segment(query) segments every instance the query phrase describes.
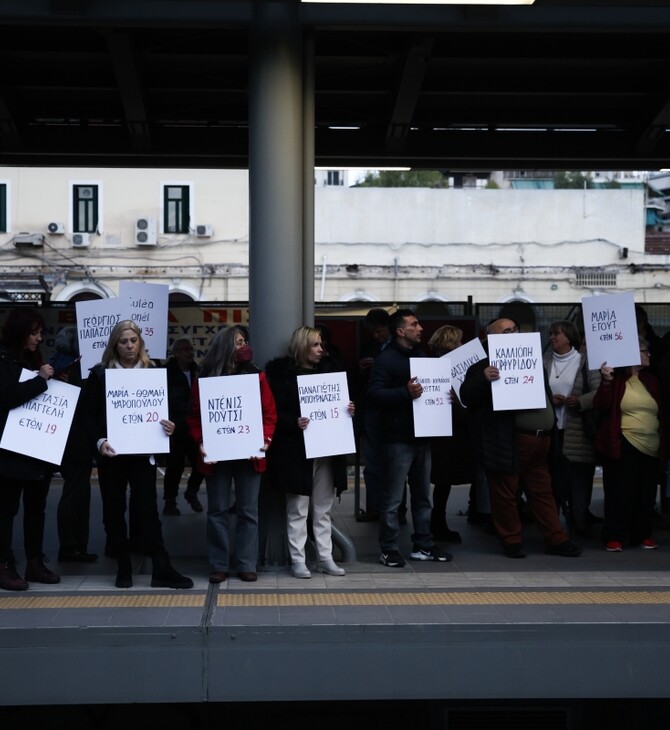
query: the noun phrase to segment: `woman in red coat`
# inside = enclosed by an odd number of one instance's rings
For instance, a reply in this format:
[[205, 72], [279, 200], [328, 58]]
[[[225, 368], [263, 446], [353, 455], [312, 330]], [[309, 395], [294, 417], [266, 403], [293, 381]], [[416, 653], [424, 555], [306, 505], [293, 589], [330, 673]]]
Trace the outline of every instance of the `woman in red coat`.
[[199, 379], [195, 381], [192, 392], [193, 400], [190, 414], [187, 420], [191, 435], [199, 445], [202, 458], [198, 468], [205, 474], [208, 501], [207, 518], [207, 551], [212, 571], [209, 578], [210, 583], [221, 583], [227, 579], [232, 562], [229, 540], [229, 526], [233, 481], [235, 488], [235, 561], [238, 579], [249, 582], [257, 580], [258, 542], [258, 503], [261, 474], [266, 469], [266, 458], [257, 458], [210, 462], [202, 446], [202, 433], [199, 388], [199, 382], [205, 378], [258, 373], [260, 387], [264, 442], [259, 445], [259, 457], [263, 457], [271, 443], [277, 418], [274, 399], [264, 374], [252, 362], [253, 355], [242, 328], [234, 326], [219, 331], [213, 340], [210, 349], [202, 362]]

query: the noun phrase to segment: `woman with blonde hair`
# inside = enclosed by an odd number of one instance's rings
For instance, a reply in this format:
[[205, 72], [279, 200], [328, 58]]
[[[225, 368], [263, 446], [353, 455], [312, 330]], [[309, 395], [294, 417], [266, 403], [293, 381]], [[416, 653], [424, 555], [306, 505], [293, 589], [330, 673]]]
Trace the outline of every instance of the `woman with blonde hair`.
[[[100, 363], [91, 370], [84, 393], [85, 409], [97, 463], [99, 483], [103, 506], [103, 520], [109, 545], [118, 560], [116, 586], [120, 588], [132, 587], [132, 567], [126, 520], [126, 491], [129, 486], [132, 496], [134, 513], [141, 539], [152, 559], [152, 587], [164, 587], [184, 589], [193, 587], [193, 581], [179, 573], [171, 564], [163, 542], [162, 529], [157, 509], [156, 464], [153, 455], [119, 454], [107, 438], [106, 405], [106, 370], [111, 369], [149, 368], [154, 366], [146, 351], [141, 331], [134, 321], [124, 320], [114, 325]], [[166, 434], [171, 435], [175, 427], [172, 421], [163, 418], [160, 422]]]
[[[308, 533], [308, 518], [311, 522], [318, 558], [318, 571], [338, 577], [346, 572], [332, 558], [331, 511], [334, 494], [340, 495], [346, 488], [346, 457], [342, 455], [311, 459], [306, 458], [303, 432], [309, 427], [310, 419], [301, 416], [297, 377], [301, 375], [331, 372], [332, 365], [322, 358], [324, 350], [320, 331], [312, 327], [303, 326], [293, 331], [286, 356], [269, 361], [265, 369], [275, 400], [277, 412], [277, 425], [271, 449], [268, 453], [268, 471], [272, 484], [286, 495], [287, 531], [292, 573], [294, 577], [306, 579], [312, 576], [306, 564], [306, 544]], [[354, 404], [350, 402], [347, 409], [350, 416], [354, 414]]]

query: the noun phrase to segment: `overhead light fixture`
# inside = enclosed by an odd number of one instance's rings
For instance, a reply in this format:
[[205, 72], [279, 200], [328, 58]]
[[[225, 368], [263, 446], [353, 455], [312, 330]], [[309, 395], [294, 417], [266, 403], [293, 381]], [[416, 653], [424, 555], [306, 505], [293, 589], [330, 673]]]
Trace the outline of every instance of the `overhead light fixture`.
[[372, 4], [387, 5], [391, 4], [406, 5], [460, 5], [464, 6], [471, 5], [530, 5], [534, 4], [535, 0], [301, 0], [301, 2], [306, 3], [339, 4]]

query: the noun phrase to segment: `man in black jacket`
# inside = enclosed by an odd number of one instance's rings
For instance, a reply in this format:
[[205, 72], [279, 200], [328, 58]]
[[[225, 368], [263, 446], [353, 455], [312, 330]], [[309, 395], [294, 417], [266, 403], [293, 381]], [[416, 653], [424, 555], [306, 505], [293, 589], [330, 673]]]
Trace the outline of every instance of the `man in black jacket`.
[[413, 312], [408, 309], [400, 309], [389, 318], [389, 330], [392, 340], [373, 362], [368, 389], [369, 400], [380, 413], [378, 424], [381, 430], [385, 468], [382, 488], [379, 537], [381, 550], [379, 561], [389, 567], [404, 567], [405, 561], [398, 549], [399, 511], [407, 479], [410, 491], [413, 526], [413, 549], [410, 555], [411, 560], [431, 560], [443, 562], [451, 559], [451, 555], [440, 550], [434, 543], [430, 531], [431, 502], [430, 497], [430, 478], [431, 456], [429, 439], [415, 437], [412, 401], [421, 395], [423, 388], [410, 374], [410, 358], [427, 356], [420, 348], [422, 328]]
[[[551, 395], [545, 381], [546, 401], [544, 408], [534, 409], [493, 411], [491, 383], [500, 379], [499, 370], [486, 358], [472, 365], [468, 370], [460, 390], [460, 397], [474, 421], [475, 446], [479, 463], [485, 469], [490, 495], [492, 520], [506, 555], [511, 558], [526, 558], [521, 539], [522, 524], [518, 509], [518, 498], [520, 486], [525, 488], [533, 516], [545, 539], [545, 553], [567, 557], [578, 557], [582, 549], [571, 543], [561, 526], [555, 499], [553, 494], [548, 462], [555, 419]], [[516, 322], [508, 319], [500, 319], [489, 323], [486, 334], [508, 334], [518, 332]]]

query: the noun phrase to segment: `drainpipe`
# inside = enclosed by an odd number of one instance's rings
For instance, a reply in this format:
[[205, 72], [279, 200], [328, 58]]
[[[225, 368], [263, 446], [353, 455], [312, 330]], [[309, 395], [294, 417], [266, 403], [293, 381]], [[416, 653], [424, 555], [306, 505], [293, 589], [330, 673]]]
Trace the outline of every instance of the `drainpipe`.
[[324, 301], [325, 291], [326, 276], [327, 264], [327, 256], [324, 255], [322, 258], [322, 271], [321, 282], [320, 301]]
[[398, 304], [398, 270], [399, 258], [394, 256], [394, 276], [393, 295], [393, 299], [394, 303]]

